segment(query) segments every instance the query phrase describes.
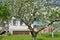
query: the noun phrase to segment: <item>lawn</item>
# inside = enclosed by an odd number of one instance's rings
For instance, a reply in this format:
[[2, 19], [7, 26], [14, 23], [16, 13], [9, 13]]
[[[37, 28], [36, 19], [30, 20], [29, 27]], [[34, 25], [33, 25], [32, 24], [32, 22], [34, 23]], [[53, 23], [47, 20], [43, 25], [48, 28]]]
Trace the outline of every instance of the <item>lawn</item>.
[[[31, 36], [21, 36], [11, 35], [9, 36], [0, 36], [0, 40], [31, 40], [32, 39]], [[52, 39], [51, 34], [47, 34], [49, 33], [45, 34], [38, 34], [37, 36], [37, 40], [60, 40], [60, 33], [55, 33], [55, 37], [53, 38]]]

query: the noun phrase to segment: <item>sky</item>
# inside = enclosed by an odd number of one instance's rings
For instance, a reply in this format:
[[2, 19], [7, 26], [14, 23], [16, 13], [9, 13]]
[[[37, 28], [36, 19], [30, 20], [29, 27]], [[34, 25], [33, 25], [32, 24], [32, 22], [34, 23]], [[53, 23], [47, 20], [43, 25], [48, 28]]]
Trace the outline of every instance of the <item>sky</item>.
[[[60, 0], [57, 0], [56, 4], [60, 4]], [[5, 2], [3, 1], [5, 0], [0, 0], [0, 3], [2, 1], [3, 4]], [[49, 0], [49, 1], [53, 2], [55, 0]]]
[[0, 2], [4, 3], [4, 0], [0, 0]]

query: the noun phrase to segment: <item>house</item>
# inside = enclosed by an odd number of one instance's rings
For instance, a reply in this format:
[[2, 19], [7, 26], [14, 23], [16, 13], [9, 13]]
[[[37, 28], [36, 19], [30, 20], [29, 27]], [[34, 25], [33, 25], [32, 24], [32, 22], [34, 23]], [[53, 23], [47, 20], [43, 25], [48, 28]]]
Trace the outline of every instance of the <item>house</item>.
[[26, 35], [30, 35], [30, 33], [28, 27], [23, 23], [21, 24], [20, 20], [17, 19], [17, 20], [13, 17], [14, 18], [10, 21], [9, 26], [9, 31], [11, 34], [20, 35], [18, 34], [22, 35], [25, 34]]
[[12, 34], [18, 35], [19, 34], [23, 35], [23, 34], [27, 35], [25, 34], [29, 35], [27, 34], [31, 35], [30, 34], [29, 30], [27, 26], [23, 24], [24, 25], [15, 25], [17, 26], [11, 25], [9, 27], [9, 32]]
[[[29, 32], [28, 26], [23, 23], [21, 24], [20, 20], [17, 19], [17, 20], [13, 17], [14, 18], [10, 21], [9, 26], [9, 32], [12, 34], [18, 35], [19, 34], [24, 35], [22, 34], [28, 35], [26, 34], [31, 35], [30, 30]], [[41, 23], [37, 20], [35, 21], [34, 21], [32, 25], [31, 25], [33, 29], [33, 25], [35, 29], [35, 27], [38, 27], [34, 25], [40, 25], [39, 26], [43, 24]], [[50, 32], [51, 31], [49, 27], [47, 28], [45, 28], [45, 29], [41, 31], [41, 33]]]
[[[9, 22], [9, 29], [8, 29], [10, 33], [14, 35], [24, 35], [25, 34], [25, 35], [31, 35], [30, 31], [29, 31], [28, 26], [23, 23], [21, 24], [20, 20], [17, 19], [16, 18], [12, 17], [12, 20]], [[36, 20], [36, 21], [33, 22], [33, 24], [31, 25], [33, 29], [33, 26], [34, 26], [34, 29], [35, 27], [38, 27], [34, 25], [42, 25], [43, 24]], [[42, 33], [50, 32], [51, 31], [50, 28], [48, 27], [44, 29], [41, 32]], [[5, 26], [7, 26], [6, 24]], [[2, 30], [2, 28], [0, 28]], [[38, 26], [39, 27], [39, 26]]]

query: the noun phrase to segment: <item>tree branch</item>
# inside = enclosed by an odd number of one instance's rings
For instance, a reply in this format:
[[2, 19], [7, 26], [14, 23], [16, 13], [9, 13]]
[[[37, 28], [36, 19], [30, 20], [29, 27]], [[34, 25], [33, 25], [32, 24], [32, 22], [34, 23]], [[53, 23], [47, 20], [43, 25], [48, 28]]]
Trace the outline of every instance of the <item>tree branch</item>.
[[25, 22], [23, 18], [21, 18], [20, 8], [21, 9], [20, 7], [18, 13], [19, 14], [18, 18], [20, 18], [28, 27], [30, 31], [34, 31], [32, 27], [31, 28], [31, 24], [30, 26], [27, 22], [26, 24], [27, 19]]
[[[60, 21], [60, 20], [53, 20], [55, 21], [50, 21], [52, 22], [48, 24], [48, 26], [54, 24], [52, 23], [56, 22]], [[45, 26], [45, 28], [41, 28], [40, 30], [35, 33], [37, 33], [46, 28]], [[54, 30], [58, 27], [56, 27], [52, 30]]]
[[54, 24], [52, 23], [56, 22], [60, 21], [60, 20], [52, 20], [54, 21], [50, 21], [52, 22], [48, 24], [48, 26]]
[[52, 32], [56, 29], [58, 28], [56, 26], [52, 31]]
[[46, 28], [42, 28], [40, 29], [35, 33], [38, 34], [38, 32], [39, 32], [44, 29]]

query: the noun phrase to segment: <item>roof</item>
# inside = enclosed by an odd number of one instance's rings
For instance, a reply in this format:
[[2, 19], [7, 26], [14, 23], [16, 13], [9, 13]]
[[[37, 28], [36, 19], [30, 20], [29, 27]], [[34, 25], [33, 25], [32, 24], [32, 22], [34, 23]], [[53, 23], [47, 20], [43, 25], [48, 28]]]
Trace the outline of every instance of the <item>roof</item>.
[[11, 26], [10, 25], [9, 30], [16, 31], [29, 31], [28, 27], [26, 25], [23, 25], [19, 26]]

